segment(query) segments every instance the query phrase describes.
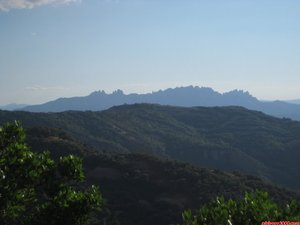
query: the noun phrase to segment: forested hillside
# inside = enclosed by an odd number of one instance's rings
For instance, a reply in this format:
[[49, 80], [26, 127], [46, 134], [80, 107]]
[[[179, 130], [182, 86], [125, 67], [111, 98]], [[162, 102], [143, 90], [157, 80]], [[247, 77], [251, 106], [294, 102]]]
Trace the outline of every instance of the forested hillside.
[[22, 121], [25, 127], [45, 127], [54, 128], [65, 132], [71, 137], [79, 140], [84, 144], [99, 150], [126, 153], [145, 153], [162, 157], [184, 161], [203, 167], [224, 169], [229, 171], [235, 170], [265, 177], [273, 181], [289, 187], [300, 187], [300, 167], [298, 161], [300, 154], [300, 123], [287, 119], [278, 119], [259, 112], [249, 110], [239, 107], [197, 107], [189, 108], [142, 104], [118, 106], [102, 112], [80, 112], [72, 111], [60, 113], [37, 113], [0, 111], [0, 122], [12, 121], [17, 119]]
[[249, 175], [243, 175], [237, 172], [232, 173], [209, 169], [195, 167], [187, 163], [183, 163], [171, 160], [163, 160], [152, 156], [140, 154], [120, 154], [108, 152], [101, 152], [90, 149], [69, 137], [63, 132], [58, 130], [46, 128], [32, 128], [27, 131], [29, 144], [33, 147], [33, 150], [38, 151], [49, 149], [54, 158], [71, 153], [83, 157], [85, 172], [88, 184], [98, 184], [104, 198], [104, 210], [100, 213], [94, 214], [90, 224], [97, 225], [104, 224], [147, 225], [157, 224], [158, 225], [175, 224], [181, 222], [181, 214], [183, 210], [188, 209], [195, 210], [204, 204], [214, 199], [219, 195], [223, 195], [227, 198], [232, 198], [238, 200], [242, 198], [245, 191], [251, 192], [257, 189], [269, 192], [272, 199], [282, 205], [288, 202], [292, 199], [299, 199], [299, 194], [277, 187], [270, 183]]

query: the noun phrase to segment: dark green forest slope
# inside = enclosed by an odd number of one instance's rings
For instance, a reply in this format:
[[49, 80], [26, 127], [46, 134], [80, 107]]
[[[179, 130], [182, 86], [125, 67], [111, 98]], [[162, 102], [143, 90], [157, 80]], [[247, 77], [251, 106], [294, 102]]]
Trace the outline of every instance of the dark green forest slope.
[[145, 104], [136, 104], [114, 107], [106, 111], [96, 112], [78, 112], [72, 111], [60, 113], [37, 113], [0, 111], [0, 123], [15, 120], [21, 120], [25, 127], [49, 127], [64, 131], [70, 136], [95, 149], [127, 153], [145, 153], [178, 160], [190, 162], [197, 166], [227, 170], [235, 170], [266, 177], [275, 182], [291, 187], [300, 188], [300, 122], [284, 119], [275, 118], [256, 111], [252, 111], [239, 107], [196, 107], [190, 108], [165, 106]]
[[239, 200], [241, 199], [245, 191], [253, 191], [257, 189], [268, 191], [273, 199], [282, 205], [292, 199], [299, 199], [299, 194], [277, 187], [268, 182], [262, 180], [253, 176], [236, 173], [222, 172], [218, 170], [214, 170], [194, 167], [187, 163], [176, 162], [172, 160], [160, 159], [149, 155], [132, 153], [114, 153], [97, 151], [86, 147], [59, 130], [46, 128], [32, 128], [27, 130], [29, 144], [36, 151], [47, 149], [51, 150], [51, 153], [54, 158], [71, 153], [83, 157], [85, 173], [87, 177], [88, 184], [97, 184], [100, 188], [105, 201], [104, 210], [98, 214], [94, 214], [91, 224], [98, 225], [103, 224], [144, 225], [151, 225], [155, 224], [160, 225], [175, 224], [181, 222], [181, 215], [182, 211], [189, 208], [195, 210], [205, 203], [207, 203], [218, 195], [222, 195]]

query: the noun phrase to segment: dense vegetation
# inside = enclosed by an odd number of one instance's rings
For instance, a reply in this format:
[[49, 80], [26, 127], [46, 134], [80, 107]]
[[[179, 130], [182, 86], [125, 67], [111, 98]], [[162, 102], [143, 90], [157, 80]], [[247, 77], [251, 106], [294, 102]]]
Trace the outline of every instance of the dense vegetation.
[[64, 131], [70, 136], [94, 149], [126, 153], [130, 152], [137, 153], [144, 153], [190, 162], [197, 166], [220, 169], [229, 171], [236, 170], [268, 178], [273, 181], [289, 187], [300, 188], [300, 167], [298, 161], [300, 154], [300, 123], [286, 119], [280, 119], [268, 116], [262, 113], [248, 110], [238, 107], [223, 107], [207, 108], [203, 107], [185, 108], [143, 104], [136, 105], [126, 105], [112, 108], [102, 112], [79, 112], [45, 113], [12, 112], [0, 111], [0, 123], [17, 119], [23, 121], [25, 127], [46, 127]]
[[230, 199], [228, 201], [224, 200], [224, 197], [218, 197], [210, 203], [202, 207], [194, 214], [189, 210], [184, 211], [182, 215], [183, 217], [183, 225], [241, 225], [239, 224], [247, 225], [262, 224], [262, 222], [270, 222], [270, 221], [279, 223], [281, 221], [300, 222], [300, 203], [294, 200], [282, 207], [275, 203], [268, 196], [268, 192], [257, 191], [253, 193], [248, 193], [246, 192], [244, 197], [241, 201], [237, 201]]
[[7, 124], [0, 128], [0, 224], [7, 225], [55, 225], [59, 224], [72, 225], [78, 225], [85, 224], [88, 219], [88, 215], [95, 209], [99, 208], [102, 203], [102, 197], [97, 187], [93, 186], [88, 189], [80, 184], [84, 179], [81, 159], [72, 155], [61, 157], [57, 163], [51, 159], [49, 152], [37, 153], [31, 151], [29, 147], [25, 144], [25, 134], [23, 129], [18, 122], [14, 124]]
[[106, 224], [139, 225], [162, 225], [179, 223], [181, 220], [181, 212], [189, 208], [194, 211], [201, 205], [209, 202], [219, 195], [223, 195], [227, 198], [241, 199], [245, 191], [252, 192], [257, 188], [269, 192], [272, 199], [281, 205], [293, 199], [299, 199], [299, 195], [293, 192], [282, 189], [275, 186], [270, 183], [249, 175], [243, 175], [237, 172], [233, 173], [223, 172], [216, 170], [195, 167], [187, 163], [178, 162], [171, 160], [161, 159], [151, 156], [143, 154], [131, 154], [104, 152], [98, 151], [88, 148], [70, 137], [61, 130], [45, 128], [32, 128], [28, 130], [28, 140], [33, 150], [50, 149], [53, 157], [59, 160], [58, 156], [72, 154], [80, 155], [84, 160], [84, 168], [88, 184], [99, 184], [104, 198], [104, 204], [102, 212], [94, 215], [93, 222], [94, 225]]

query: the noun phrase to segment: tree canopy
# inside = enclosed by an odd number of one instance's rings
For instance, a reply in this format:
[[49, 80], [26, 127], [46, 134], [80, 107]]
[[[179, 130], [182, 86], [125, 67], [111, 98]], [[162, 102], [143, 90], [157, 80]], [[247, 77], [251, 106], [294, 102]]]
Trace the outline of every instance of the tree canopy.
[[267, 192], [257, 190], [255, 193], [248, 193], [246, 192], [244, 197], [240, 202], [230, 199], [227, 201], [222, 197], [218, 197], [210, 203], [202, 207], [194, 214], [189, 210], [184, 211], [182, 215], [183, 219], [183, 225], [213, 225], [217, 224], [222, 225], [249, 225], [260, 224], [266, 221], [300, 221], [300, 203], [293, 199], [290, 203], [283, 207], [278, 205], [270, 199]]
[[24, 130], [19, 122], [5, 124], [0, 129], [0, 218], [1, 224], [8, 225], [12, 224], [17, 225], [41, 225], [45, 224], [50, 225], [58, 224], [73, 225], [79, 225], [84, 224], [88, 219], [88, 215], [94, 210], [99, 209], [102, 205], [102, 197], [98, 187], [92, 186], [88, 188], [83, 182], [85, 179], [82, 166], [82, 160], [74, 155], [70, 155], [60, 158], [57, 162], [50, 158], [50, 152], [35, 153], [25, 144], [26, 136]]

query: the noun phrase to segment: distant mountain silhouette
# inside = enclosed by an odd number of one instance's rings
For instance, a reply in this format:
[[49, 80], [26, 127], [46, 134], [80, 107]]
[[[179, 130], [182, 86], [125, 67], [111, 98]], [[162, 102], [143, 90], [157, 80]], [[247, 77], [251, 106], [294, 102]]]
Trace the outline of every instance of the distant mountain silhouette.
[[290, 100], [284, 102], [295, 104], [300, 104], [300, 99], [295, 99], [297, 100]]
[[70, 110], [88, 111], [86, 110], [95, 111], [104, 110], [114, 106], [125, 104], [144, 103], [152, 103], [164, 105], [183, 106], [187, 107], [196, 106], [229, 106], [233, 105], [238, 106], [242, 106], [252, 110], [262, 111], [264, 113], [278, 117], [284, 117], [296, 120], [300, 120], [300, 105], [293, 104], [281, 101], [267, 102], [263, 102], [254, 97], [247, 92], [240, 90], [235, 90], [222, 94], [206, 87], [189, 86], [187, 87], [178, 87], [173, 89], [171, 88], [146, 94], [125, 94], [120, 90], [115, 91], [111, 94], [108, 94], [103, 91], [96, 91], [87, 96], [83, 97], [62, 98], [39, 105], [28, 106], [22, 109], [23, 111], [38, 112], [60, 112]]
[[27, 106], [26, 104], [19, 104], [11, 103], [13, 104], [3, 105], [5, 106], [0, 106], [0, 109], [3, 110], [17, 110], [23, 108]]

